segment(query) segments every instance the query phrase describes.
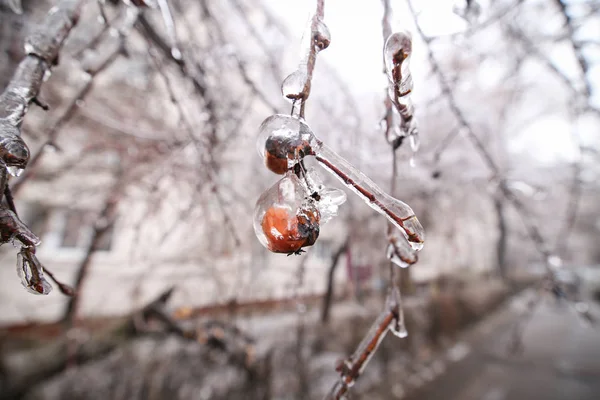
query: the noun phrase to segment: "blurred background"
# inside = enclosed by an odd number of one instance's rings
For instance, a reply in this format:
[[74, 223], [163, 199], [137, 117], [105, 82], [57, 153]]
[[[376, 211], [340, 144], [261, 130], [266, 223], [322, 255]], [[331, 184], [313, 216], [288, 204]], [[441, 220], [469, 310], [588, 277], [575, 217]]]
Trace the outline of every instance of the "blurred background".
[[[252, 225], [256, 199], [280, 178], [266, 169], [255, 147], [259, 125], [268, 115], [290, 112], [291, 104], [281, 96], [281, 83], [307, 54], [301, 43], [317, 2], [282, 0], [161, 0], [156, 2], [87, 1], [39, 97], [50, 110], [32, 105], [21, 129], [33, 156], [26, 171], [9, 182], [21, 220], [43, 241], [36, 254], [50, 272], [77, 291], [71, 298], [56, 288], [47, 296], [35, 296], [23, 289], [15, 270], [17, 249], [7, 243], [0, 251], [0, 399], [321, 399], [340, 378], [335, 366], [351, 355], [383, 308], [390, 283], [387, 221], [313, 162], [327, 186], [345, 189], [349, 198], [333, 220], [322, 226], [318, 241], [301, 256], [269, 253], [257, 240]], [[387, 336], [349, 394], [356, 399], [600, 399], [600, 336], [594, 316], [600, 315], [600, 197], [600, 3], [593, 0], [370, 1], [326, 0], [324, 20], [331, 33], [331, 46], [318, 54], [305, 120], [320, 139], [387, 191], [395, 180], [395, 196], [411, 206], [427, 232], [417, 265], [398, 270], [395, 284], [401, 287], [408, 338]], [[413, 52], [410, 65], [414, 83], [413, 97], [421, 147], [415, 154], [407, 140], [394, 150], [384, 123], [388, 82], [383, 69], [383, 27], [413, 32]], [[0, 88], [4, 89], [24, 55], [24, 38], [38, 27], [51, 7], [68, 7], [72, 1], [0, 0]], [[556, 273], [548, 290], [547, 268]]]

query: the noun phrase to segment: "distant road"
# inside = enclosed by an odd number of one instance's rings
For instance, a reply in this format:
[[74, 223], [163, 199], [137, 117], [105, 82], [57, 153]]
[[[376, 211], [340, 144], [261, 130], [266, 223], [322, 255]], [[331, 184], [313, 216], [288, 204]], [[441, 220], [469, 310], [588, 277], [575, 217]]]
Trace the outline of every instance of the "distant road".
[[[506, 350], [511, 332], [518, 315], [514, 308], [508, 307], [484, 321], [467, 334], [460, 346], [461, 360], [446, 365], [445, 372], [404, 398], [410, 400], [594, 400], [600, 400], [600, 325], [593, 327], [583, 325], [573, 310], [565, 306], [557, 306], [550, 301], [541, 304], [526, 327], [523, 337], [524, 350], [520, 355], [510, 356]], [[600, 316], [600, 306], [591, 303], [593, 315]]]

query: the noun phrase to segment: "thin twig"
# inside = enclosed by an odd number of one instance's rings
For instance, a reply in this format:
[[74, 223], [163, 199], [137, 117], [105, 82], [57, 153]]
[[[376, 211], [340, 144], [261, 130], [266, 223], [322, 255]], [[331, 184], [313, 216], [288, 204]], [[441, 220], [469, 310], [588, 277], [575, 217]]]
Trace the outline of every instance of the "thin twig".
[[309, 49], [306, 70], [306, 79], [302, 94], [299, 115], [300, 118], [305, 118], [305, 109], [306, 101], [310, 95], [312, 82], [312, 79], [317, 57], [317, 48], [315, 44], [315, 39], [319, 22], [324, 19], [324, 0], [317, 0], [316, 14], [312, 17], [309, 45]]

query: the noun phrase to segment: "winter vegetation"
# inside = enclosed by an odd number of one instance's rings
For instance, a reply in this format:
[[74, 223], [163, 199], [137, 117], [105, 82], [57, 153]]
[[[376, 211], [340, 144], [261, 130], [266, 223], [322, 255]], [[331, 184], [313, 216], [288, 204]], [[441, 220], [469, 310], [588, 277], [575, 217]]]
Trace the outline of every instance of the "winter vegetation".
[[555, 317], [553, 325], [582, 324], [594, 332], [600, 286], [594, 271], [598, 264], [600, 144], [600, 5], [594, 1], [401, 1], [366, 2], [239, 0], [186, 2], [182, 0], [0, 0], [0, 242], [0, 399], [283, 399], [410, 398], [464, 357], [463, 333], [477, 322], [486, 324], [497, 309], [508, 310], [501, 352], [512, 358], [525, 353], [527, 332], [538, 310], [555, 303], [567, 309], [571, 318]]

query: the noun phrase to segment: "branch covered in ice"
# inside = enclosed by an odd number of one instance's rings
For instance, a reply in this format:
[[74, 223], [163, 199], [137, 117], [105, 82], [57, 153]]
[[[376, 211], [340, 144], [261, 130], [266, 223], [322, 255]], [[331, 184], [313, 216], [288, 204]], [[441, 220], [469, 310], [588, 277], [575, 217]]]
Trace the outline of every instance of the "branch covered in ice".
[[321, 166], [331, 173], [375, 210], [386, 217], [392, 224], [402, 231], [413, 249], [421, 250], [424, 240], [424, 231], [413, 211], [407, 204], [387, 194], [370, 179], [342, 157], [338, 155], [315, 136], [310, 128], [303, 120], [290, 116], [278, 114], [267, 118], [262, 124], [259, 131], [259, 149], [267, 167], [275, 173], [283, 173], [296, 165], [306, 156], [314, 156]]
[[42, 84], [49, 78], [52, 66], [58, 63], [59, 53], [65, 40], [78, 20], [83, 2], [79, 0], [64, 0], [50, 10], [45, 19], [25, 41], [26, 56], [21, 62], [5, 90], [0, 96], [0, 184], [0, 196], [7, 194], [7, 200], [10, 210], [0, 206], [0, 244], [19, 239], [23, 246], [18, 256], [17, 271], [25, 287], [32, 292], [40, 294], [48, 294], [52, 288], [43, 275], [43, 269], [35, 254], [35, 247], [40, 244], [39, 238], [34, 234], [19, 220], [7, 186], [7, 172], [17, 177], [28, 164], [30, 154], [27, 146], [21, 137], [21, 126], [30, 104], [34, 102], [41, 104], [37, 99]]
[[304, 36], [309, 40], [305, 50], [307, 54], [300, 63], [298, 69], [286, 77], [283, 82], [281, 88], [283, 96], [292, 102], [295, 110], [296, 103], [300, 101], [298, 114], [300, 118], [304, 118], [306, 101], [310, 95], [313, 72], [316, 62], [317, 55], [320, 51], [324, 50], [330, 45], [331, 39], [330, 33], [328, 28], [323, 21], [324, 17], [324, 0], [317, 0], [317, 6], [316, 11], [311, 20], [309, 33]]
[[388, 332], [390, 330], [396, 335], [402, 338], [406, 337], [407, 333], [404, 324], [404, 320], [401, 314], [400, 298], [396, 288], [392, 288], [388, 294], [386, 302], [386, 309], [382, 311], [369, 330], [352, 355], [345, 360], [339, 362], [335, 370], [340, 373], [340, 380], [333, 386], [331, 390], [325, 398], [325, 400], [335, 400], [344, 399], [347, 392], [355, 383], [364, 370]]

